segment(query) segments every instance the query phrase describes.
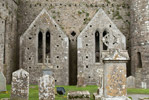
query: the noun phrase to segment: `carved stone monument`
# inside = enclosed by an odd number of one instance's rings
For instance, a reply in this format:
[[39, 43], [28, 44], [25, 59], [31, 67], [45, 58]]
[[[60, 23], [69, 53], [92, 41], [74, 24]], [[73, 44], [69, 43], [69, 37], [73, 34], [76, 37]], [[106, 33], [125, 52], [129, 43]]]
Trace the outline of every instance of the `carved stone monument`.
[[128, 52], [126, 51], [114, 50], [110, 50], [109, 54], [103, 59], [104, 61], [104, 80], [103, 78], [104, 82], [104, 92], [103, 96], [104, 100], [127, 100], [126, 94], [127, 96], [127, 91], [126, 87], [127, 89], [126, 82], [127, 84], [126, 73], [126, 63], [129, 59]]
[[22, 69], [19, 70], [14, 72], [13, 71], [12, 78], [12, 85], [11, 83], [12, 87], [11, 94], [11, 99], [9, 100], [28, 100], [29, 92], [29, 73]]
[[41, 77], [40, 76], [39, 83], [39, 100], [55, 100], [55, 82], [54, 78], [50, 75], [45, 75]]

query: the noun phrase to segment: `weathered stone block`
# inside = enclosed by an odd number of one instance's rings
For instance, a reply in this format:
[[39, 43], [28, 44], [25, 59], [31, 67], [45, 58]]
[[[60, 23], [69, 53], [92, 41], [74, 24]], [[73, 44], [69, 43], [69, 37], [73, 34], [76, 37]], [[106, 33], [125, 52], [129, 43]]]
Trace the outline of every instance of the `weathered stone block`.
[[29, 73], [22, 69], [19, 70], [14, 72], [13, 71], [12, 77], [12, 81], [11, 86], [12, 84], [11, 96], [11, 100], [28, 100], [29, 92]]
[[55, 100], [55, 81], [53, 77], [49, 75], [45, 75], [41, 77], [40, 76], [39, 83], [39, 100]]
[[131, 76], [130, 75], [127, 79], [127, 88], [135, 88], [135, 77]]
[[69, 92], [67, 96], [67, 100], [90, 100], [90, 93], [87, 91], [72, 91], [74, 92]]
[[78, 76], [77, 77], [78, 82], [77, 80], [77, 86], [79, 87], [83, 86], [87, 86], [85, 84], [85, 78], [83, 72], [79, 72]]
[[109, 55], [107, 55], [104, 59], [104, 64], [105, 62], [104, 67], [104, 94], [105, 100], [126, 100], [127, 91], [126, 86], [126, 63], [128, 59], [129, 61], [129, 57], [127, 52], [121, 53], [121, 51], [117, 50], [111, 50]]
[[3, 73], [1, 71], [0, 74], [0, 92], [2, 92], [6, 91], [6, 79]]

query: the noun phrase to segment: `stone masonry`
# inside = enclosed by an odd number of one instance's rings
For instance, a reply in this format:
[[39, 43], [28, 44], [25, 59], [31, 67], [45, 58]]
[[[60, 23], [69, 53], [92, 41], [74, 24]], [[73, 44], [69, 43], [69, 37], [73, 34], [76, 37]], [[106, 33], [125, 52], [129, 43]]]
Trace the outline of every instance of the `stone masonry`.
[[[85, 79], [85, 83], [91, 85], [99, 84], [99, 82], [98, 81], [101, 76], [103, 76], [103, 62], [102, 57], [103, 59], [104, 55], [101, 55], [103, 51], [108, 52], [108, 50], [113, 49], [118, 49], [125, 50], [126, 46], [126, 39], [125, 37], [119, 30], [115, 25], [109, 18], [102, 9], [99, 9], [99, 10], [83, 31], [82, 31], [78, 37], [78, 43], [77, 41], [78, 47], [78, 72], [81, 71], [84, 73]], [[99, 50], [97, 53], [95, 48], [97, 47], [96, 45], [95, 38], [97, 32], [99, 34], [97, 38], [99, 39]], [[96, 59], [97, 54], [99, 60], [98, 62], [96, 61], [97, 57]]]
[[131, 3], [131, 36], [131, 66], [132, 74], [135, 78], [136, 76], [136, 86], [137, 88], [141, 88], [142, 87], [141, 84], [143, 82], [147, 84], [147, 88], [149, 88], [149, 55], [149, 22], [149, 0], [133, 0]]
[[[45, 66], [49, 67], [52, 72], [53, 70], [55, 80], [57, 85], [68, 85], [69, 79], [68, 80], [69, 76], [68, 65], [69, 65], [68, 60], [69, 62], [69, 55], [68, 57], [69, 51], [69, 43], [68, 38], [64, 32], [63, 32], [59, 26], [54, 20], [48, 13], [45, 8], [40, 13], [35, 19], [30, 26], [22, 36], [21, 35], [20, 42], [20, 64], [23, 69], [27, 70], [30, 74], [30, 83], [33, 84], [37, 84], [39, 77], [42, 76], [42, 72], [43, 68], [41, 67]], [[50, 38], [48, 42], [47, 43], [48, 37], [49, 34]], [[39, 47], [39, 44], [42, 45], [40, 49]], [[40, 55], [40, 51], [38, 50], [42, 50]], [[47, 53], [47, 50], [49, 50], [49, 53]], [[47, 35], [48, 31], [50, 33]], [[38, 58], [41, 57], [41, 60]], [[42, 39], [42, 41], [39, 40]]]
[[22, 69], [19, 70], [14, 72], [13, 71], [12, 79], [12, 83], [11, 84], [12, 86], [11, 89], [12, 87], [11, 92], [11, 96], [10, 100], [28, 100], [29, 94], [29, 73]]
[[[117, 28], [116, 30], [120, 30], [126, 38], [122, 43], [126, 43], [125, 47], [128, 51], [131, 59], [127, 66], [127, 75], [133, 75], [136, 79], [136, 87], [142, 87], [142, 83], [146, 84], [148, 89], [149, 88], [148, 55], [148, 39], [149, 41], [148, 35], [149, 31], [148, 27], [149, 9], [149, 0], [84, 0], [0, 0], [0, 65], [0, 70], [2, 70], [7, 80], [7, 83], [11, 83], [12, 73], [22, 67], [23, 68], [30, 73], [30, 77], [34, 77], [32, 76], [35, 75], [35, 79], [31, 78], [30, 82], [33, 84], [37, 84], [38, 77], [37, 75], [41, 76], [42, 66], [47, 66], [45, 62], [50, 62], [54, 67], [50, 69], [53, 72], [56, 84], [65, 85], [77, 85], [77, 75], [79, 71], [84, 72], [85, 80], [84, 82], [87, 84], [99, 84], [99, 78], [103, 72], [103, 64], [101, 58], [102, 58], [101, 53], [104, 45], [104, 48], [108, 45], [107, 40], [110, 40], [110, 44], [113, 42], [109, 39], [107, 34], [103, 39], [102, 34], [103, 32], [105, 36], [104, 29], [108, 30], [107, 33], [112, 33], [111, 29], [114, 30], [113, 26], [106, 22], [110, 19], [112, 23], [114, 23]], [[42, 23], [39, 25], [37, 18], [42, 13], [44, 8], [46, 13], [45, 18], [49, 15], [52, 20], [57, 26], [49, 33], [53, 34], [51, 37], [51, 55], [44, 55], [43, 59], [44, 63], [41, 64], [37, 63], [37, 40], [37, 36], [30, 37], [30, 36], [36, 32], [36, 35], [40, 30], [44, 35], [47, 31], [46, 29], [47, 24]], [[103, 9], [102, 13], [104, 12], [103, 16], [108, 16], [102, 19], [104, 26], [99, 25], [100, 27], [98, 30], [97, 34], [100, 34], [100, 51], [101, 52], [95, 51], [95, 47], [93, 35], [97, 29], [94, 29], [94, 25], [99, 23], [93, 20], [96, 14], [100, 14], [99, 9]], [[28, 34], [24, 37], [23, 43], [26, 43], [23, 48], [19, 45], [22, 37], [27, 30], [30, 30]], [[80, 48], [78, 43], [80, 40], [78, 37], [82, 38], [84, 51], [83, 53], [79, 50]], [[37, 24], [38, 23], [37, 27], [31, 26], [36, 19]], [[98, 61], [100, 58], [100, 63], [95, 63], [95, 53]], [[27, 41], [27, 36], [30, 38], [32, 38], [31, 41]], [[80, 37], [82, 33], [86, 36], [84, 37]], [[36, 48], [28, 47], [34, 45]], [[45, 47], [43, 53], [43, 55], [46, 51]], [[80, 56], [79, 52], [81, 52], [82, 59]], [[87, 29], [89, 30], [87, 32], [83, 31]], [[29, 52], [35, 49], [35, 52]], [[62, 33], [61, 37], [58, 33]], [[22, 56], [23, 53], [27, 56]], [[118, 34], [115, 32], [111, 34]], [[92, 24], [91, 28], [89, 23]], [[33, 41], [36, 44], [32, 44]], [[125, 45], [119, 45], [123, 47]], [[64, 43], [61, 42], [68, 41]], [[39, 28], [39, 26], [43, 26]], [[114, 36], [112, 40], [114, 40]], [[67, 42], [68, 44], [66, 47]]]

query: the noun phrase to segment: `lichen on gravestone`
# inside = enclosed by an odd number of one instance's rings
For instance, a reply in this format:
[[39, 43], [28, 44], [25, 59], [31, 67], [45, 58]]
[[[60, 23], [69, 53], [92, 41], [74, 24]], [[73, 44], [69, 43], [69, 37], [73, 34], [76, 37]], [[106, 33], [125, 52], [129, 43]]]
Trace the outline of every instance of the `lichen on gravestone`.
[[12, 84], [11, 95], [11, 100], [28, 100], [29, 92], [29, 73], [22, 69], [19, 70], [14, 72], [13, 71], [12, 78], [12, 83], [11, 86]]

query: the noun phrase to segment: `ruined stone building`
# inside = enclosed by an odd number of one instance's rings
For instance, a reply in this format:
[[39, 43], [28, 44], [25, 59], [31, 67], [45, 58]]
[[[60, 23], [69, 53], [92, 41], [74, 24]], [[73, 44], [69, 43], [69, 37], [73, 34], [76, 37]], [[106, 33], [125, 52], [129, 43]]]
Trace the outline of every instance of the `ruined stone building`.
[[149, 29], [149, 0], [0, 0], [0, 70], [4, 73], [8, 83], [12, 82], [11, 81], [12, 72], [20, 68], [24, 69], [30, 73], [30, 83], [34, 84], [37, 83], [38, 78], [42, 73], [42, 68], [47, 67], [51, 69], [54, 74], [56, 84], [61, 85], [77, 85], [77, 76], [81, 71], [84, 75], [86, 84], [97, 84], [100, 76], [103, 72], [103, 66], [102, 59], [106, 53], [110, 49], [129, 50], [130, 61], [127, 65], [127, 76], [133, 75], [136, 79], [136, 87], [141, 87], [142, 82], [146, 83], [149, 89], [149, 69], [148, 65], [149, 61], [148, 53], [149, 35], [148, 37]]

